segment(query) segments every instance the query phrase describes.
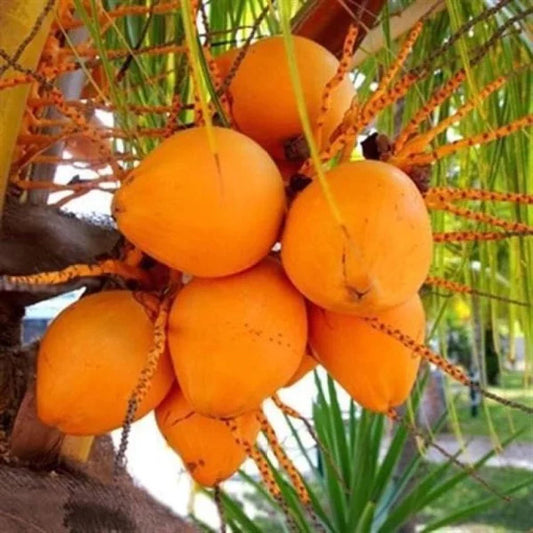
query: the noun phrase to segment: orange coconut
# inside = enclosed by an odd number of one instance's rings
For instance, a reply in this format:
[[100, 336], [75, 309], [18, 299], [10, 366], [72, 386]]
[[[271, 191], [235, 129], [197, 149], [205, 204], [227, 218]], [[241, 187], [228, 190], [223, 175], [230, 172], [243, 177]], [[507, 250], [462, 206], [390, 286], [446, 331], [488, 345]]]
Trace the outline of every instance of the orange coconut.
[[217, 66], [218, 73], [223, 83], [225, 79], [229, 74], [233, 65], [237, 58], [241, 50], [238, 48], [233, 48], [226, 51], [219, 55], [214, 58]]
[[[232, 104], [232, 113], [238, 129], [258, 142], [277, 160], [285, 159], [285, 142], [293, 138], [303, 135], [303, 131], [288, 65], [287, 54], [283, 38], [278, 36], [263, 39], [250, 46], [229, 87]], [[333, 54], [315, 42], [304, 37], [294, 36], [293, 40], [298, 69], [308, 115], [312, 125], [316, 125], [322, 106], [324, 88], [336, 73], [339, 63]], [[331, 104], [325, 120], [321, 146], [325, 145], [331, 134], [340, 123], [355, 94], [353, 83], [346, 77], [332, 93]], [[217, 58], [222, 72], [227, 71], [236, 55], [231, 49]]]
[[236, 443], [236, 437], [253, 444], [261, 427], [256, 417], [256, 411], [248, 413], [234, 419], [238, 429], [235, 435], [223, 421], [203, 416], [194, 412], [178, 387], [174, 387], [166, 398], [156, 409], [155, 413], [158, 427], [170, 446], [181, 458], [185, 466], [195, 481], [204, 486], [214, 486], [232, 476], [246, 459], [245, 447]]
[[[154, 329], [149, 307], [156, 308], [158, 300], [149, 295], [142, 295], [147, 309], [135, 293], [128, 291], [108, 291], [87, 296], [67, 308], [52, 322], [41, 341], [37, 363], [37, 380], [36, 387], [38, 416], [43, 422], [66, 433], [76, 435], [94, 435], [108, 432], [121, 426], [125, 416], [129, 398], [136, 385], [152, 344]], [[169, 356], [166, 352], [161, 358], [147, 395], [137, 410], [137, 419], [143, 416], [161, 402], [171, 387], [174, 376]]]
[[300, 380], [305, 376], [318, 365], [317, 359], [313, 356], [307, 353], [306, 353], [301, 360], [300, 364], [296, 371], [287, 383], [285, 387], [290, 387]]
[[303, 298], [287, 279], [281, 267], [275, 260], [268, 258], [255, 267], [237, 275], [215, 279], [195, 278], [177, 295], [169, 317], [168, 342], [177, 377], [184, 394], [196, 412], [213, 417], [232, 417], [257, 408], [261, 402], [286, 384], [298, 367], [306, 346], [307, 328], [306, 310]]
[[246, 269], [259, 261], [267, 254], [278, 235], [285, 208], [285, 199], [282, 179], [273, 161], [263, 149], [252, 140], [233, 130], [213, 127], [214, 144], [211, 148], [206, 128], [201, 127], [183, 131], [173, 135], [147, 156], [131, 174], [115, 195], [113, 209], [120, 231], [132, 242], [145, 252], [170, 267], [199, 276], [213, 277], [227, 275]]
[[[375, 330], [364, 318], [327, 311], [312, 305], [309, 312], [310, 342], [321, 363], [335, 380], [362, 406], [375, 412], [384, 412], [403, 403], [409, 395], [416, 378], [420, 358], [398, 341], [390, 337], [385, 333]], [[375, 316], [382, 322], [400, 330], [418, 342], [423, 341], [425, 325], [425, 315], [420, 297], [416, 294], [405, 303]]]
[[422, 197], [411, 179], [396, 167], [377, 161], [359, 161], [340, 165], [325, 175], [341, 220], [335, 216], [319, 183], [314, 182], [301, 192], [290, 208], [282, 240], [282, 261], [288, 275], [297, 288], [312, 302], [328, 310], [363, 315], [379, 312], [403, 303], [419, 290], [428, 273], [432, 252], [432, 234], [429, 216]]

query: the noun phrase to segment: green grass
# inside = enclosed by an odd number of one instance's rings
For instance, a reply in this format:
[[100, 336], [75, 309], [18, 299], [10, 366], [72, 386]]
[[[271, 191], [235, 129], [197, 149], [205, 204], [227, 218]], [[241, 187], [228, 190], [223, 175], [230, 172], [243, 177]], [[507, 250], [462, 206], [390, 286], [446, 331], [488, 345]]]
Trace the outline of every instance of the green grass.
[[[533, 488], [529, 486], [515, 493], [510, 502], [502, 501], [468, 519], [460, 530], [467, 531], [488, 533], [505, 532], [528, 532], [533, 530]], [[455, 490], [448, 492], [425, 509], [419, 517], [419, 521], [425, 524], [432, 522], [448, 515], [470, 502], [475, 503], [487, 498], [487, 491], [473, 480], [469, 479], [457, 486]], [[526, 470], [510, 468], [484, 467], [478, 472], [490, 485], [505, 493], [505, 487], [511, 487], [532, 478], [533, 472]], [[446, 531], [446, 528], [438, 530]]]
[[[511, 433], [522, 428], [527, 428], [516, 440], [520, 441], [528, 441], [533, 442], [533, 417], [527, 414], [496, 403], [490, 400], [486, 401], [490, 417], [499, 437], [503, 438]], [[488, 423], [485, 411], [482, 406], [476, 419], [470, 416], [469, 389], [463, 388], [455, 403], [461, 427], [461, 432], [466, 436], [478, 435], [483, 436], [489, 436]], [[533, 385], [525, 386], [523, 378], [524, 374], [520, 372], [507, 372], [502, 375], [501, 386], [497, 387], [490, 387], [489, 390], [505, 398], [511, 399], [533, 407]]]

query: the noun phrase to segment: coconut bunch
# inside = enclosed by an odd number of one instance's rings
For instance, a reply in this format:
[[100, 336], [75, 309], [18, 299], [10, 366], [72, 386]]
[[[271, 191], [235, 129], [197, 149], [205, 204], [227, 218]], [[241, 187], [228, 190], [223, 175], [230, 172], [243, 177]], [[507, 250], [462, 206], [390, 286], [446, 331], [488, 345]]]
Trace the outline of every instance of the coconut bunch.
[[[37, 383], [37, 412], [44, 422], [72, 435], [98, 435], [121, 427], [125, 420], [136, 420], [154, 409], [159, 429], [198, 483], [212, 487], [232, 475], [252, 451], [262, 423], [261, 404], [281, 389], [291, 385], [320, 363], [362, 407], [384, 413], [406, 401], [415, 380], [420, 359], [407, 346], [375, 328], [369, 318], [396, 328], [420, 343], [424, 335], [424, 311], [417, 293], [428, 273], [432, 250], [431, 226], [424, 200], [409, 176], [394, 166], [378, 161], [345, 162], [326, 172], [327, 191], [317, 180], [308, 179], [296, 196], [288, 180], [307, 157], [296, 100], [292, 92], [279, 89], [292, 86], [282, 38], [266, 38], [250, 47], [228, 89], [234, 127], [198, 126], [171, 135], [130, 172], [114, 196], [112, 211], [120, 231], [136, 252], [114, 274], [127, 275], [139, 285], [133, 290], [112, 290], [89, 295], [67, 308], [51, 323], [42, 341], [38, 358]], [[350, 106], [355, 91], [347, 77], [331, 89], [326, 110], [323, 101], [324, 89], [339, 69], [339, 61], [323, 47], [302, 37], [294, 41], [308, 115], [314, 124], [316, 145], [324, 147]], [[225, 75], [238, 51], [231, 51], [216, 60]]]

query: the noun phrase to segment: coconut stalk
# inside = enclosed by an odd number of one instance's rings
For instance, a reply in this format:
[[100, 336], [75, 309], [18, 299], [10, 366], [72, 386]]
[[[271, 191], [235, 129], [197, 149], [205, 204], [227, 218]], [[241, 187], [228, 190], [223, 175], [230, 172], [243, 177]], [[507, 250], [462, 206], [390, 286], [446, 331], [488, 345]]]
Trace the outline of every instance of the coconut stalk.
[[82, 436], [66, 435], [63, 440], [60, 451], [60, 456], [65, 459], [69, 459], [76, 462], [84, 463], [88, 460], [91, 450], [92, 445], [94, 440], [94, 436]]

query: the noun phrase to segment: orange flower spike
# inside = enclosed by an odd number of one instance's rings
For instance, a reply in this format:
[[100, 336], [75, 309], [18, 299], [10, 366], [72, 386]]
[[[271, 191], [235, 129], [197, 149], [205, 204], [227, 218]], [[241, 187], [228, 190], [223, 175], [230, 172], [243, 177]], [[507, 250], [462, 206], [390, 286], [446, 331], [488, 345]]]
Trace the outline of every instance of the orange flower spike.
[[492, 215], [455, 205], [451, 203], [447, 203], [445, 204], [439, 204], [438, 207], [433, 209], [443, 210], [447, 212], [461, 217], [501, 228], [512, 233], [522, 233], [527, 234], [533, 232], [533, 227], [523, 223], [514, 221], [509, 221]]
[[278, 501], [282, 500], [281, 491], [276, 481], [269, 465], [255, 444], [251, 443], [239, 434], [238, 426], [234, 419], [225, 419], [224, 422], [234, 436], [235, 441], [238, 445], [242, 446], [248, 456], [254, 461], [267, 488], [270, 494]]
[[484, 231], [459, 231], [453, 232], [438, 232], [433, 234], [433, 239], [434, 243], [468, 242], [473, 241], [491, 241], [507, 239], [507, 238], [524, 236], [533, 234], [533, 231], [523, 232], [512, 232]]
[[475, 295], [514, 304], [527, 306], [529, 303], [503, 297], [499, 295], [478, 290], [470, 286], [442, 278], [430, 276], [425, 280], [425, 285], [427, 285], [444, 289], [453, 293]]
[[402, 46], [395, 60], [380, 81], [377, 89], [373, 94], [369, 101], [371, 105], [374, 100], [378, 99], [384, 94], [387, 87], [398, 73], [405, 63], [406, 60], [418, 38], [423, 28], [423, 21], [418, 21], [412, 29]]
[[0, 277], [0, 286], [1, 290], [10, 291], [17, 290], [26, 290], [29, 288], [50, 285], [63, 284], [75, 279], [86, 277], [98, 277], [108, 275], [116, 275], [126, 279], [137, 280], [141, 282], [148, 281], [148, 277], [144, 271], [117, 260], [112, 259], [108, 259], [92, 265], [86, 264], [82, 264], [72, 265], [62, 270], [58, 271], [19, 276], [4, 276]]
[[434, 92], [426, 104], [422, 107], [419, 110], [400, 133], [394, 142], [393, 147], [393, 153], [397, 153], [401, 151], [405, 144], [412, 136], [416, 134], [417, 127], [423, 122], [423, 120], [429, 117], [430, 113], [446, 100], [452, 94], [458, 89], [466, 78], [466, 71], [462, 68], [442, 87]]
[[358, 33], [358, 27], [352, 23], [349, 28], [344, 42], [343, 51], [336, 73], [332, 79], [327, 83], [322, 96], [322, 106], [316, 122], [316, 141], [318, 146], [322, 146], [322, 134], [327, 115], [332, 104], [332, 95], [333, 91], [343, 80], [348, 73], [353, 52]]
[[256, 416], [260, 424], [261, 429], [265, 435], [270, 446], [279, 463], [287, 473], [295, 489], [299, 499], [303, 505], [308, 505], [310, 502], [309, 494], [298, 471], [283, 449], [272, 426], [271, 425], [264, 414], [259, 410]]
[[396, 160], [393, 156], [388, 162], [402, 167], [409, 166], [421, 166], [431, 164], [437, 161], [455, 153], [462, 149], [485, 144], [505, 137], [513, 133], [533, 125], [533, 113], [520, 118], [506, 125], [487, 132], [453, 142], [437, 148], [427, 153], [410, 154], [404, 158]]
[[507, 398], [503, 398], [480, 387], [478, 383], [474, 382], [464, 373], [462, 369], [447, 360], [426, 346], [421, 344], [401, 330], [382, 322], [377, 318], [364, 318], [373, 328], [386, 334], [395, 339], [408, 348], [412, 350], [415, 354], [433, 364], [452, 378], [465, 386], [475, 389], [484, 396], [493, 400], [503, 405], [520, 410], [529, 414], [533, 414], [533, 408]]
[[466, 189], [447, 187], [431, 187], [424, 195], [426, 205], [430, 208], [438, 208], [439, 205], [446, 204], [451, 201], [461, 200], [486, 201], [490, 201], [509, 202], [527, 205], [533, 205], [533, 194], [523, 193], [505, 192], [493, 191], [481, 189]]
[[500, 88], [506, 83], [508, 76], [501, 76], [483, 88], [479, 93], [476, 98], [468, 101], [464, 104], [452, 115], [443, 120], [428, 131], [418, 135], [411, 141], [407, 142], [399, 151], [394, 152], [394, 158], [400, 160], [407, 155], [417, 153], [421, 153], [429, 146], [431, 142], [436, 136], [445, 131], [452, 125], [459, 121], [475, 108], [491, 94]]

